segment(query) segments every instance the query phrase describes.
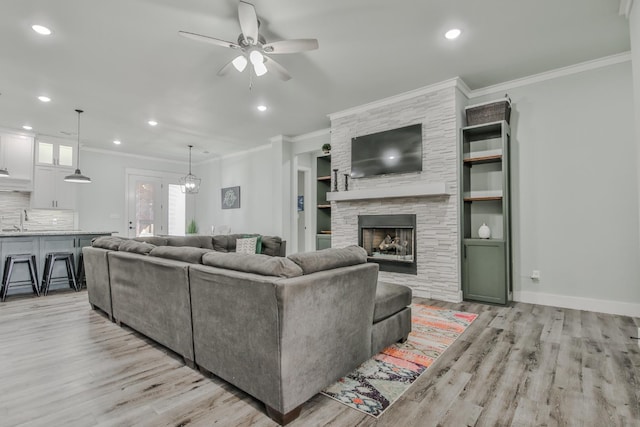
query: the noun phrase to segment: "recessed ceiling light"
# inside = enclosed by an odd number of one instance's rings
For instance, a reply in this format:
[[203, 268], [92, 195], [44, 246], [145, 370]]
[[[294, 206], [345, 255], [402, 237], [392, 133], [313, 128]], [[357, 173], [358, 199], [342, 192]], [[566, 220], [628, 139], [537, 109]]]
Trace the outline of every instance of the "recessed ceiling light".
[[49, 35], [53, 32], [50, 29], [44, 26], [35, 24], [37, 25], [32, 25], [32, 29], [39, 34], [44, 35]]
[[121, 143], [121, 141], [119, 140], [115, 140], [112, 142], [116, 145], [120, 145]]
[[42, 102], [50, 102], [51, 100], [52, 99], [46, 96], [38, 96], [38, 99]]
[[154, 126], [158, 125], [158, 122], [154, 120], [149, 120], [148, 123], [150, 126]]
[[260, 112], [263, 112], [267, 110], [267, 107], [264, 105], [258, 105], [257, 108]]
[[25, 130], [31, 130], [33, 129], [32, 126], [27, 125], [23, 125], [22, 128]]
[[451, 40], [455, 39], [459, 37], [461, 33], [461, 30], [457, 29], [451, 29], [445, 33], [445, 37], [450, 40]]

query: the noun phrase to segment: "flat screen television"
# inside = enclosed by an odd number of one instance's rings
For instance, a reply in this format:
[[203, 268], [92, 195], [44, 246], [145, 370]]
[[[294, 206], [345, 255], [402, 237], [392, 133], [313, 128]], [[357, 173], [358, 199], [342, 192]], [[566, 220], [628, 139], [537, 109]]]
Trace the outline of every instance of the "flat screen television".
[[363, 136], [352, 138], [351, 153], [351, 178], [359, 178], [387, 174], [393, 174], [422, 171], [422, 124], [417, 124]]

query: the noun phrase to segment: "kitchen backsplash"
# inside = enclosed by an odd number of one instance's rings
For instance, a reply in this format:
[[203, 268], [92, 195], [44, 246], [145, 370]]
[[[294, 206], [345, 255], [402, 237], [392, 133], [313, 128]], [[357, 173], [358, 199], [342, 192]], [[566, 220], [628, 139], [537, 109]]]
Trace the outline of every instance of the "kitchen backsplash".
[[20, 217], [25, 209], [27, 212], [27, 219], [24, 223], [24, 229], [31, 231], [58, 230], [72, 230], [77, 229], [77, 212], [66, 210], [30, 209], [30, 193], [26, 192], [17, 192], [0, 192], [0, 229], [11, 229], [14, 225], [20, 227]]

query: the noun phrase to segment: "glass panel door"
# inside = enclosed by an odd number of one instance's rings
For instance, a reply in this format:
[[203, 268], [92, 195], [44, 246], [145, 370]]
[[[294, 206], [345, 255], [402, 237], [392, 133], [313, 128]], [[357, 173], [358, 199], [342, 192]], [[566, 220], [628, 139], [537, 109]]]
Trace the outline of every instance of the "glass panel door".
[[129, 206], [128, 233], [129, 237], [136, 237], [157, 235], [166, 233], [163, 226], [162, 203], [162, 178], [133, 175], [129, 175]]

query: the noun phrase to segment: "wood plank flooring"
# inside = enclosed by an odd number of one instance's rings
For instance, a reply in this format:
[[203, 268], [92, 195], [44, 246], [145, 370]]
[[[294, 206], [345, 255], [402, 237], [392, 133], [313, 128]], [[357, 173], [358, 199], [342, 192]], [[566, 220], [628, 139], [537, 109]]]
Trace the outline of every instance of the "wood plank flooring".
[[[453, 304], [416, 298], [417, 302], [476, 313], [480, 316], [459, 339], [414, 384], [390, 409], [377, 420], [318, 394], [304, 405], [301, 416], [291, 426], [640, 426], [640, 343], [629, 336], [637, 336], [640, 319], [518, 303], [505, 307], [468, 303]], [[110, 322], [101, 312], [89, 309], [86, 291], [51, 294], [46, 297], [10, 297], [0, 305], [0, 426], [276, 426], [266, 415], [262, 404], [224, 381], [207, 377], [183, 365], [179, 357], [130, 329]]]

